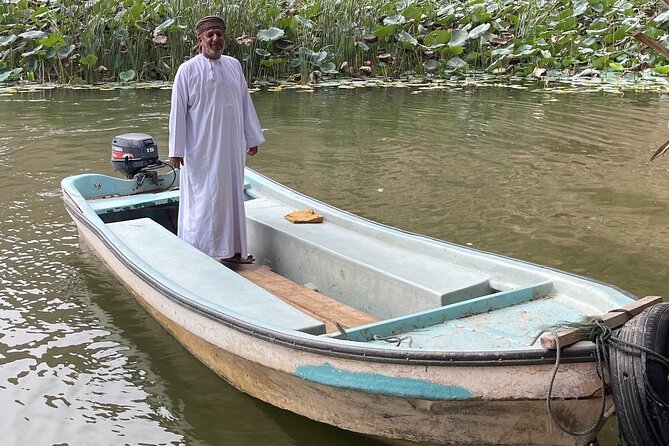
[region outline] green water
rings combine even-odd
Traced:
[[[253,96],[268,141],[249,166],[293,188],[344,209],[393,226],[554,267],[612,283],[638,295],[667,295],[669,246],[669,157],[648,163],[649,154],[668,138],[669,98],[656,94],[555,94],[549,92],[488,88],[414,94],[409,90],[325,90],[314,93],[261,93]],[[0,389],[0,422],[4,444],[64,444],[323,445],[378,444],[370,439],[313,422],[261,403],[236,391],[194,359],[145,312],[81,243],[61,203],[59,183],[64,176],[84,172],[113,173],[109,162],[111,137],[130,131],[148,132],[158,140],[161,155],[166,156],[169,90],[124,90],[107,92],[56,91],[0,97]],[[608,425],[601,439],[605,445],[614,443],[613,425]]]

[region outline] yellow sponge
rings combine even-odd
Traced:
[[[288,213],[285,216],[286,219],[294,223],[319,223],[323,222],[324,218],[323,216],[315,213],[314,210],[299,210]]]

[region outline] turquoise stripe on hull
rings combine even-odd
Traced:
[[[471,398],[471,394],[467,389],[457,386],[450,386],[409,378],[391,377],[373,373],[353,372],[337,369],[328,363],[316,366],[303,366],[296,369],[295,375],[307,380],[339,388],[347,389],[388,396],[393,396],[405,398],[413,398],[431,400],[465,400]]]

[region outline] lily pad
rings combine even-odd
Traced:
[[[29,72],[33,72],[37,70],[38,68],[38,58],[34,57],[28,57],[25,64],[25,71]]]
[[[531,45],[527,44],[523,44],[518,47],[517,50],[516,54],[520,56],[532,55],[533,54],[538,50]]]
[[[449,5],[444,6],[437,10],[437,17],[441,18],[442,17],[453,15],[455,12],[455,7],[451,4],[447,4]]]
[[[316,64],[320,64],[322,62],[326,59],[328,55],[327,51],[321,51],[319,52],[312,52],[312,59]]]
[[[480,25],[479,25],[469,32],[469,34],[468,38],[473,39],[479,38],[480,37],[487,32],[490,27],[490,23],[484,23]]]
[[[423,66],[426,72],[433,72],[437,70],[440,66],[440,64],[437,60],[431,59],[424,62]]]
[[[275,41],[283,37],[285,34],[284,30],[279,28],[273,27],[269,27],[271,28],[264,29],[258,32],[257,36],[258,40],[265,41]]]
[[[589,6],[589,4],[588,0],[573,0],[572,2],[574,7],[573,16],[576,17],[583,15],[587,10]]]
[[[597,43],[597,38],[593,36],[589,36],[582,41],[582,45],[589,47]]]
[[[420,21],[423,15],[423,9],[419,7],[415,6],[408,6],[408,7],[402,9],[402,14],[405,18],[409,20],[413,20],[417,22]]]
[[[442,45],[448,43],[451,39],[451,35],[450,31],[441,29],[442,30],[436,30],[431,32],[427,34],[423,41],[424,44],[429,46],[436,45]]]
[[[412,35],[405,31],[403,31],[398,34],[397,39],[398,41],[409,45],[414,46],[418,45],[418,41]]]
[[[57,53],[56,53],[59,58],[65,58],[69,56],[72,52],[76,46],[71,44],[72,45],[61,46],[63,47],[58,48]]]
[[[296,45],[295,44],[295,43],[289,40],[285,39],[278,39],[273,42],[273,45],[278,49],[282,51],[289,51],[294,49]]]
[[[384,18],[383,21],[383,25],[401,25],[405,23],[406,23],[406,18],[400,13],[393,16],[389,16]]]
[[[21,56],[25,58],[31,56],[33,56],[40,53],[41,51],[45,52],[43,45],[40,45],[31,50],[32,51],[22,53]]]
[[[313,27],[313,22],[310,20],[299,15],[296,15],[295,18],[298,23],[302,26],[308,29],[312,29]]]
[[[97,62],[97,55],[93,54],[89,54],[79,60],[81,61],[80,62],[90,67],[91,66],[95,65]]]
[[[20,67],[18,68],[10,69],[8,70],[0,71],[0,82],[4,82],[11,79],[11,78],[19,75],[23,70],[24,69]]]
[[[469,34],[466,30],[462,29],[457,29],[452,32],[450,41],[448,43],[449,46],[454,47],[462,46],[465,43],[469,36]]]
[[[361,41],[357,41],[355,44],[355,46],[359,48],[363,51],[365,52],[369,50],[370,48],[365,42]]]
[[[446,65],[448,69],[452,70],[456,70],[464,67],[468,65],[465,61],[458,57],[453,57],[448,61]]]
[[[119,79],[123,82],[128,82],[134,79],[136,75],[136,73],[134,70],[130,69],[131,70],[124,71],[119,73]]]
[[[163,22],[154,29],[153,34],[154,37],[159,35],[163,33],[163,32],[171,27],[171,26],[175,24],[175,19],[169,19]]]
[[[659,24],[661,24],[669,20],[669,10],[665,11],[654,18],[653,21]]]
[[[379,39],[382,39],[387,38],[391,36],[395,33],[397,29],[397,25],[385,25],[376,29],[375,34]]]
[[[47,35],[45,32],[41,31],[28,31],[18,35],[18,37],[28,40],[30,40],[42,38],[46,37]]]
[[[0,46],[6,46],[10,44],[16,40],[17,38],[18,37],[14,34],[4,36],[0,36]]]
[[[320,64],[319,66],[320,70],[324,73],[329,74],[337,74],[338,72],[336,68],[336,65],[332,62],[326,62],[328,63]]]
[[[417,1],[415,0],[401,0],[397,3],[396,8],[399,11],[401,11],[407,8],[412,5]]]
[[[512,43],[507,46],[502,48],[498,48],[492,51],[491,54],[494,57],[503,56],[507,56],[507,55],[512,53],[513,51],[514,44]]]

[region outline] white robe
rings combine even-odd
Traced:
[[[203,252],[217,259],[230,257],[241,252],[243,259],[247,254],[245,213],[243,194],[244,173],[246,149],[263,144],[264,138],[239,61],[231,57],[223,56],[217,60],[210,60],[200,54],[181,65],[176,73],[172,93],[169,126],[169,156],[185,158],[180,174],[180,199],[178,223],[178,236]]]

